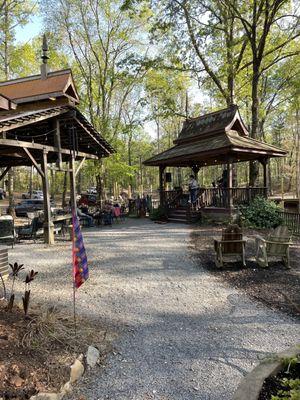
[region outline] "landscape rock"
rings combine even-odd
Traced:
[[[73,388],[72,387],[71,382],[67,382],[66,384],[62,386],[61,391],[61,393],[63,396],[72,392]]]
[[[96,365],[100,355],[99,350],[92,346],[89,346],[88,349],[86,356],[86,358],[88,366],[92,367],[92,369]]]
[[[11,382],[14,386],[18,387],[23,386],[21,385],[25,382],[24,381],[20,376],[14,376],[11,378]]]
[[[76,382],[83,374],[84,372],[84,367],[82,363],[77,359],[71,367],[70,379],[70,383]]]

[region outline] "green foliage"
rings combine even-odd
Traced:
[[[260,228],[273,228],[281,224],[282,220],[278,213],[280,209],[275,203],[264,198],[260,197],[256,197],[250,205],[246,207],[242,207],[240,211],[242,215],[242,223],[247,226],[251,227]]]
[[[159,206],[157,209],[153,209],[150,214],[150,219],[154,221],[166,221],[168,218],[165,209],[163,207]]]
[[[297,356],[283,359],[282,362],[284,369],[285,374],[288,376],[280,379],[279,383],[282,387],[276,394],[271,397],[271,400],[300,400],[300,379],[297,374],[298,367],[300,363],[300,355]]]
[[[271,397],[271,400],[300,400],[300,379],[289,379],[285,378],[280,382],[287,388],[283,390],[279,390],[278,395],[274,396]]]

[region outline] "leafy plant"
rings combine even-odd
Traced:
[[[167,214],[164,208],[160,206],[156,209],[153,209],[150,214],[150,219],[156,221],[166,221],[168,219]]]
[[[25,290],[24,297],[22,297],[23,303],[23,307],[25,315],[26,317],[28,313],[28,312],[30,297],[30,285],[33,280],[38,273],[33,270],[31,270],[26,276],[24,283],[25,283]]]
[[[286,388],[278,391],[278,395],[274,396],[271,397],[271,400],[300,400],[300,379],[290,379],[284,378],[281,380],[281,384]]]
[[[293,377],[285,377],[280,380],[281,388],[276,395],[272,395],[271,400],[300,400],[300,378],[296,377],[292,374]],[[295,371],[299,371],[300,359],[299,355],[295,357],[287,358],[282,360],[283,365],[285,369],[284,373],[289,376],[292,369],[295,374]]]
[[[9,264],[12,270],[12,274],[13,278],[12,284],[11,293],[7,308],[8,311],[11,311],[13,307],[15,295],[14,292],[14,286],[16,278],[21,270],[24,269],[23,264],[19,264],[16,262],[13,264]]]
[[[241,207],[241,223],[246,226],[250,227],[261,228],[273,228],[279,225],[283,222],[281,218],[278,213],[281,209],[274,202],[261,197],[256,197],[250,205],[246,207]]]

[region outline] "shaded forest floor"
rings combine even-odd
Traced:
[[[243,268],[241,262],[232,262],[226,263],[224,268],[217,269],[214,262],[214,256],[213,237],[221,237],[222,226],[200,225],[202,226],[195,227],[191,234],[191,245],[196,262],[216,276],[220,279],[237,288],[243,291],[252,298],[263,303],[272,309],[279,310],[294,317],[300,317],[300,239],[296,237],[293,238],[293,245],[290,250],[291,260],[291,269],[287,270],[281,261],[270,262],[268,268],[260,268],[255,260],[255,235],[266,235],[267,231],[248,229],[243,230],[244,235],[248,238],[246,247],[247,267]]]

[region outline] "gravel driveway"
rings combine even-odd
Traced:
[[[115,345],[116,351],[110,356],[105,367],[98,369],[78,386],[77,391],[70,399],[79,399],[79,395],[88,400],[106,399],[115,400],[188,400],[192,399],[211,400],[231,399],[241,377],[266,355],[286,348],[295,343],[300,336],[300,327],[295,321],[255,303],[237,290],[230,288],[196,264],[188,248],[190,228],[185,225],[173,224],[159,225],[146,220],[128,220],[125,224],[115,225],[111,228],[91,228],[83,231],[90,264],[90,278],[78,292],[78,312],[98,319],[101,325],[107,324],[121,333]],[[32,292],[33,298],[70,307],[72,298],[70,275],[70,245],[62,243],[48,249],[40,244],[33,245],[20,244],[10,254],[10,261],[22,261],[28,266],[38,270],[39,274]]]

